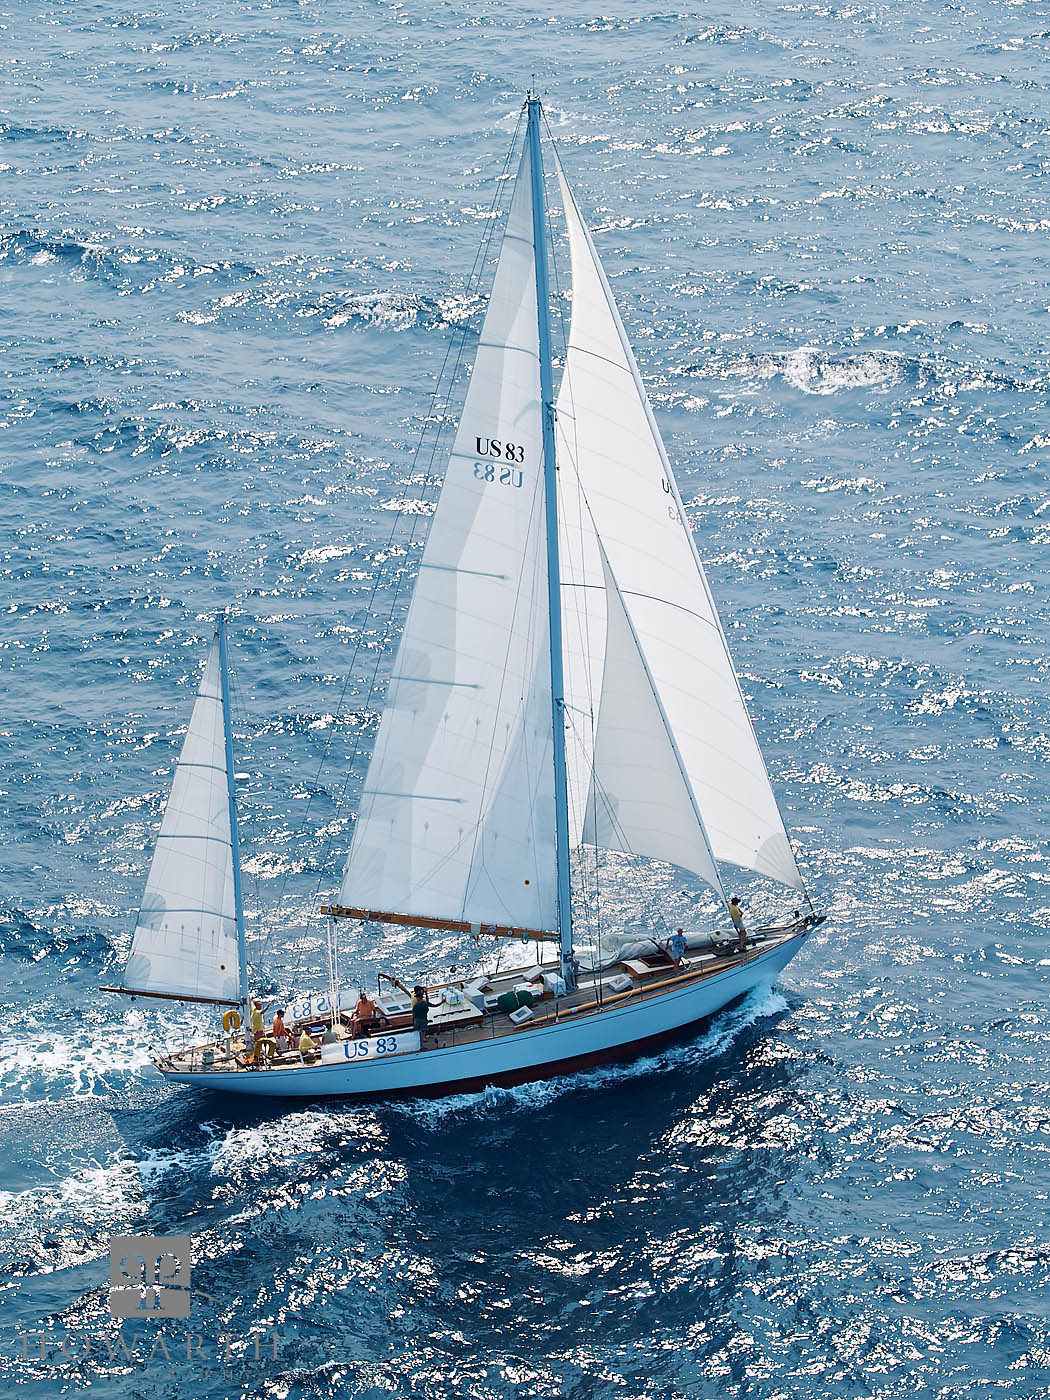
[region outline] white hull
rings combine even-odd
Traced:
[[[639,1053],[658,1040],[671,1037],[759,986],[771,984],[803,944],[807,933],[802,933],[702,980],[647,997],[632,998],[594,1014],[559,1021],[492,1038],[381,1058],[299,1067],[290,1070],[178,1071],[161,1068],[166,1079],[215,1090],[268,1097],[371,1096],[438,1095],[544,1078]]]

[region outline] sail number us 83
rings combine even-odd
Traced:
[[[517,466],[525,462],[525,449],[522,445],[507,441],[479,436],[476,440],[476,456],[487,460],[475,460],[473,468],[473,476],[480,481],[514,487],[520,489],[523,484],[523,473]]]

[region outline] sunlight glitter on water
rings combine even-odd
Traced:
[[[240,1387],[278,1397],[424,1395],[791,1399],[802,1391],[879,1400],[1035,1400],[1049,1369],[1045,1062],[1048,701],[1046,339],[1045,47],[1027,6],[764,9],[733,18],[521,8],[244,6],[230,16],[22,9],[0,56],[16,116],[2,116],[0,288],[10,310],[3,396],[5,527],[0,555],[5,882],[0,947],[8,993],[0,1065],[5,1259],[12,1330],[48,1319],[81,1335],[105,1321],[107,1235],[122,1229],[194,1234],[198,1321],[234,1332],[279,1325],[287,1352]],[[305,988],[322,955],[315,904],[335,887],[377,714],[370,681],[383,632],[363,617],[378,578],[384,609],[413,576],[443,458],[412,460],[434,385],[481,306],[468,276],[530,71],[535,70],[643,369],[808,882],[833,915],[769,996],[730,1010],[692,1042],[638,1064],[430,1105],[243,1107],[168,1089],[151,1074],[147,1047],[215,1031],[214,1017],[103,1003],[127,942],[210,616],[231,600],[248,903],[278,983]],[[347,945],[352,971],[450,965],[463,949],[406,933]],[[144,1385],[103,1352],[61,1383],[123,1400]],[[705,891],[658,873],[660,914],[703,920]],[[0,1351],[9,1384],[51,1400],[55,1372]],[[225,1376],[163,1378],[149,1393],[225,1397]],[[359,640],[364,660],[339,700]]]

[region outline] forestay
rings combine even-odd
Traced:
[[[563,587],[570,733],[577,736],[568,765],[577,838],[586,813],[597,814],[602,846],[660,856],[658,834],[668,834],[662,855],[710,878],[703,843],[689,837],[691,854],[672,838],[682,818],[682,784],[666,762],[656,767],[647,802],[621,802],[615,819],[601,823],[601,790],[623,789],[625,749],[639,744],[650,719],[640,701],[633,722],[624,707],[625,685],[642,695],[637,675],[627,681],[627,659],[610,622],[609,696],[596,658],[606,647],[605,592],[597,541],[587,542],[587,531],[596,531],[697,806],[715,857],[800,888],[801,881],[670,468],[610,288],[559,164],[558,169],[569,235],[573,287],[571,323],[563,380],[557,401],[563,535],[567,565]],[[594,798],[585,783],[589,747],[594,746]]]
[[[367,774],[339,900],[345,905],[535,928],[557,927],[551,697],[537,321],[529,157],[526,149],[519,172],[465,405],[391,676],[374,754]]]
[[[216,637],[208,657],[174,777],[155,850],[122,984],[124,990],[236,1002],[240,998],[238,948],[226,752],[221,692],[219,643]]]

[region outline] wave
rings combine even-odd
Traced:
[[[333,329],[349,324],[367,325],[385,330],[401,331],[417,327],[460,326],[469,321],[483,304],[483,297],[466,295],[431,298],[390,291],[363,293],[344,298],[330,310],[323,305],[319,308],[325,327]]]
[[[286,1205],[287,1176],[324,1177],[345,1167],[345,1142],[382,1143],[382,1131],[370,1116],[351,1109],[323,1107],[255,1116],[249,1121],[181,1119],[155,1111],[152,1143],[125,1143],[112,1133],[96,1143],[97,1158],[85,1162],[79,1152],[73,1170],[63,1170],[65,1142],[50,1169],[56,1179],[0,1193],[0,1209],[10,1227],[0,1243],[0,1264],[20,1277],[57,1272],[105,1255],[115,1223],[161,1225],[169,1210],[178,1220],[185,1209],[179,1198],[189,1182],[193,1191],[207,1190],[214,1199],[230,1201],[232,1214],[224,1216],[223,1231],[254,1216]],[[198,1247],[206,1246],[207,1232],[197,1232]],[[199,1106],[201,1100],[190,1094],[189,1100]]]
[[[145,1218],[149,1211],[132,1163],[126,1160],[114,1163],[83,1168],[53,1185],[35,1186],[19,1192],[0,1191],[0,1210],[8,1227],[5,1237],[5,1268],[15,1277],[57,1272],[103,1256],[108,1249],[114,1221]],[[70,1221],[75,1222],[75,1231],[67,1228]]]
[[[36,127],[15,122],[0,123],[0,141],[11,142],[26,140],[45,143],[58,142],[82,141],[89,139],[89,133],[81,130],[56,126],[42,126]]]
[[[791,46],[789,41],[770,32],[723,23],[713,23],[679,41],[683,46],[696,43],[716,45],[745,45],[751,53],[766,48],[777,52]],[[795,78],[795,84],[803,89],[807,97],[814,91],[812,84]]]
[[[916,355],[889,349],[837,353],[809,345],[786,350],[738,354],[715,352],[703,360],[671,372],[677,375],[710,379],[734,380],[759,384],[781,379],[791,388],[808,395],[825,396],[862,389],[882,390],[907,385],[949,396],[981,390],[1029,391],[1043,387],[1043,376],[1020,379],[987,367],[961,364],[940,355]]]
[[[123,290],[149,291],[160,282],[190,281],[203,277],[233,277],[239,280],[260,275],[256,268],[236,260],[199,261],[187,255],[146,247],[119,246],[114,244],[82,240],[67,232],[49,233],[33,229],[20,229],[0,235],[0,259],[35,266],[55,263],[76,269],[88,277],[111,283]]]
[[[869,351],[856,354],[836,355],[808,345],[783,352],[765,352],[727,356],[715,354],[702,363],[687,366],[680,373],[688,375],[765,383],[781,377],[788,385],[807,394],[826,395],[857,388],[888,387],[910,377],[917,377],[917,363],[895,351]]]
[[[0,1047],[0,1086],[5,1096],[15,1091],[23,1101],[36,1099],[46,1101],[108,1097],[132,1078],[149,1073],[152,1054],[144,1038],[134,1043],[127,1029],[111,1023],[102,1034],[95,1025],[67,1028],[60,1016],[52,1015],[46,1020],[38,1019],[21,1030],[23,1041],[6,1040]]]
[[[24,911],[17,909],[0,909],[0,953],[27,963],[37,964],[50,957],[67,955],[67,961],[77,963],[84,962],[102,967],[111,955],[111,947],[104,935],[97,931],[66,932],[50,930],[35,923]]]
[[[804,347],[788,353],[781,371],[786,383],[809,394],[827,395],[844,390],[897,384],[904,376],[904,358],[891,352],[869,352],[859,355],[833,359],[809,347]]]
[[[123,293],[148,293],[157,288],[210,288],[215,294],[172,309],[171,316],[184,324],[198,326],[277,318],[287,323],[319,321],[329,331],[349,326],[397,333],[413,329],[456,328],[468,325],[486,303],[481,294],[451,293],[441,296],[423,296],[395,290],[334,291],[318,295],[313,278],[284,270],[265,271],[238,260],[202,261],[181,252],[81,239],[70,233],[23,229],[0,235],[0,261],[23,266],[64,268],[74,277],[100,281]]]

